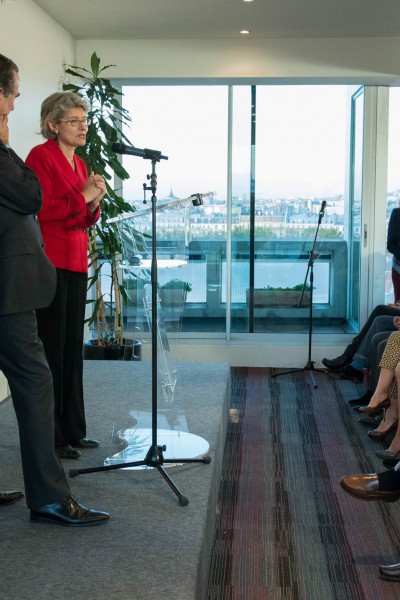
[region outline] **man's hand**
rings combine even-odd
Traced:
[[[393,323],[396,328],[400,330],[400,316],[397,316],[393,318]]]
[[[0,115],[0,139],[4,144],[8,145],[9,141],[8,115]]]

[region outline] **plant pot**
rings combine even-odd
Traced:
[[[301,290],[276,290],[254,289],[254,307],[257,308],[271,306],[297,306],[301,297]],[[303,297],[302,306],[308,306],[310,302],[310,291],[305,291]],[[246,301],[249,305],[249,290],[246,290]]]
[[[124,339],[124,344],[120,346],[98,346],[98,340],[89,340],[84,343],[83,352],[83,358],[86,360],[108,360],[141,361],[141,342],[138,340]]]
[[[187,296],[187,291],[182,289],[160,289],[159,294],[161,303],[165,306],[180,307],[184,306]]]

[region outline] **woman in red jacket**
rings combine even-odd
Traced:
[[[42,187],[43,203],[38,218],[45,244],[45,252],[57,270],[57,287],[55,297],[49,307],[37,311],[39,336],[42,340],[53,376],[55,399],[55,442],[57,453],[61,458],[77,458],[81,455],[77,448],[97,447],[99,442],[86,437],[86,426],[83,396],[83,364],[82,353],[88,265],[87,251],[88,245],[88,228],[98,220],[100,212],[99,204],[106,191],[104,179],[100,175],[88,174],[84,161],[75,154],[76,147],[85,146],[87,130],[87,104],[79,95],[69,92],[51,94],[43,103],[41,109],[41,132],[46,142],[33,148],[25,161],[36,174]]]

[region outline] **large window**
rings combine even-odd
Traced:
[[[297,299],[291,304],[275,295],[271,302],[253,294],[261,288],[289,288],[303,285],[322,202],[326,202],[326,210],[320,224],[314,273],[315,327],[322,331],[346,331],[348,312],[347,298],[349,249],[351,231],[347,230],[349,206],[345,185],[348,92],[346,86],[234,86],[230,89],[226,86],[124,86],[124,106],[130,111],[133,121],[132,127],[126,134],[135,146],[161,150],[169,159],[158,163],[158,200],[185,198],[194,193],[216,192],[205,199],[203,207],[190,209],[190,227],[183,207],[159,212],[157,241],[160,254],[168,258],[185,257],[187,264],[177,270],[159,269],[160,285],[173,278],[188,281],[193,289],[186,295],[181,326],[183,331],[206,332],[222,335],[227,328],[234,332],[307,331],[307,294],[297,311]],[[149,162],[135,157],[124,157],[124,164],[132,176],[124,188],[124,197],[138,208],[143,208],[143,185],[150,170]],[[230,309],[231,321],[226,323],[228,294],[227,281],[231,281]],[[231,247],[226,246],[228,230],[231,235]]]
[[[392,210],[400,206],[400,88],[391,88],[389,98],[389,133],[388,156],[388,178],[387,215],[387,224],[388,224]],[[394,300],[392,280],[392,255],[387,252],[386,259],[386,263],[385,292],[386,302],[391,302]]]

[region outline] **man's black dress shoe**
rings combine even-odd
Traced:
[[[400,565],[399,563],[397,564],[390,565],[384,566],[380,566],[379,568],[379,572],[380,578],[387,581],[400,582]]]
[[[25,495],[21,492],[17,491],[12,491],[8,492],[0,492],[0,505],[7,505],[15,502],[23,498],[24,496]]]
[[[377,417],[371,417],[368,416],[358,419],[358,423],[369,426],[378,427],[382,420],[381,418]]]
[[[341,372],[342,376],[358,383],[362,383],[364,378],[363,371],[355,368],[350,365],[346,366],[345,366]]]
[[[76,443],[72,444],[73,446],[81,448],[94,448],[99,446],[99,442],[96,440],[85,437],[77,441]]]
[[[387,458],[383,459],[383,464],[385,467],[386,468],[390,469],[395,467],[400,460],[400,452],[399,452],[392,458]]]
[[[323,358],[322,360],[322,364],[323,364],[330,370],[335,371],[339,370],[348,365],[352,362],[352,357],[349,357],[347,354],[343,353],[343,354],[333,359]]]
[[[373,395],[372,391],[367,390],[361,397],[349,400],[348,404],[352,406],[363,406],[368,405]]]
[[[35,510],[30,511],[30,520],[46,523],[52,523],[65,526],[86,526],[100,524],[106,522],[110,516],[107,512],[98,511],[88,508],[77,502],[73,496],[68,496],[57,502],[43,506]]]
[[[78,459],[81,455],[81,453],[70,445],[60,447],[56,447],[56,453],[58,457],[66,459]]]

